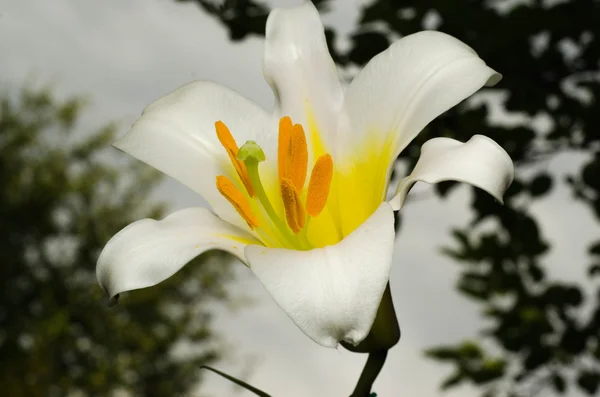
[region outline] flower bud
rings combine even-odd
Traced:
[[[400,340],[401,332],[395,312],[391,295],[389,282],[388,282],[378,309],[375,320],[369,333],[365,339],[355,346],[345,342],[341,342],[342,346],[350,351],[360,353],[369,353],[377,351],[388,350],[395,345]]]

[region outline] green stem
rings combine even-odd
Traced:
[[[388,351],[386,350],[381,350],[370,353],[364,368],[353,392],[350,397],[369,397],[371,392],[372,386],[385,363]]]

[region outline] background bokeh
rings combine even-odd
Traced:
[[[94,278],[95,257],[106,240],[124,225],[143,216],[154,216],[206,203],[188,189],[109,148],[111,134],[122,134],[148,103],[193,79],[211,80],[226,85],[270,109],[273,97],[262,76],[261,63],[265,17],[273,6],[291,6],[301,1],[55,0],[0,1],[0,189],[0,281],[0,383],[9,395],[108,395],[129,390],[135,396],[250,396],[217,376],[198,371],[202,362],[243,378],[274,396],[343,396],[351,393],[366,356],[316,346],[281,312],[246,268],[219,255],[201,258],[161,287],[131,293],[110,310]],[[398,37],[424,29],[436,29],[452,34],[472,46],[489,65],[505,75],[498,87],[484,90],[432,123],[398,161],[398,177],[416,160],[421,143],[434,136],[451,136],[464,141],[477,132],[496,139],[515,159],[518,174],[503,208],[482,193],[462,185],[416,186],[401,214],[390,286],[403,333],[374,387],[379,396],[580,396],[597,394],[600,377],[600,293],[598,286],[600,243],[600,114],[598,110],[600,46],[597,35],[599,0],[369,1],[316,0],[328,30],[330,46],[343,77],[349,81],[364,63]]]

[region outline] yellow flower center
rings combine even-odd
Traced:
[[[333,175],[333,164],[331,156],[326,152],[317,158],[313,166],[307,190],[305,189],[308,167],[308,151],[306,137],[303,127],[299,124],[294,125],[289,117],[282,117],[279,124],[277,169],[278,195],[274,198],[280,202],[275,205],[283,208],[281,216],[275,209],[265,190],[259,174],[258,164],[265,159],[262,149],[253,141],[249,141],[239,148],[227,126],[221,121],[214,123],[218,138],[225,149],[241,183],[239,187],[226,176],[217,176],[216,185],[218,190],[232,205],[249,226],[259,234],[265,244],[272,246],[291,247],[296,249],[307,250],[321,245],[310,241],[306,231],[311,217],[318,217],[325,208],[329,194]],[[241,188],[242,184],[245,192]]]

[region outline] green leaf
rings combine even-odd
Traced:
[[[209,366],[204,365],[200,368],[204,368],[218,374],[227,379],[248,390],[261,397],[272,397],[264,392],[250,385],[245,382],[238,379],[222,372]]]
[[[564,379],[560,374],[556,373],[554,373],[551,378],[552,384],[556,392],[560,393],[564,393],[566,389],[566,383]]]
[[[577,378],[577,382],[580,388],[581,388],[590,394],[596,393],[600,384],[600,372],[590,371],[587,370],[580,373]]]
[[[445,379],[440,387],[441,387],[442,390],[446,390],[451,388],[457,385],[464,380],[464,377],[462,373],[459,372]]]
[[[432,358],[439,360],[457,360],[459,356],[457,350],[453,347],[449,347],[441,346],[443,347],[432,348],[425,351],[425,355]]]

